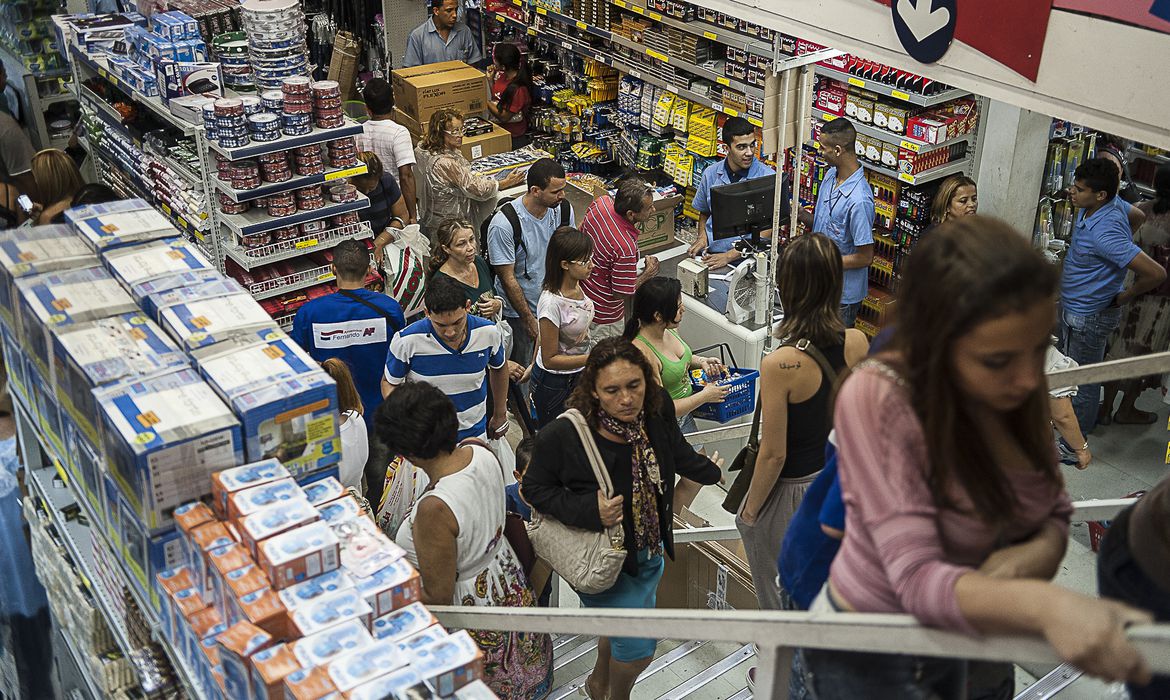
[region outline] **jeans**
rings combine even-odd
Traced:
[[[794,649],[789,680],[789,691],[788,700],[811,700],[812,695],[805,685],[805,676],[806,672],[803,653],[801,649]],[[777,581],[780,592],[781,609],[787,611],[803,611],[802,607],[796,603]]]
[[[546,371],[536,364],[532,370],[531,381],[532,398],[536,409],[538,429],[542,428],[564,412],[566,401],[576,385],[580,372],[576,372],[572,374],[558,374]]]
[[[1082,366],[1103,361],[1110,336],[1119,326],[1122,312],[1121,308],[1108,308],[1089,315],[1076,314],[1065,309],[1061,310],[1059,329],[1061,336],[1062,352]],[[1096,426],[1100,400],[1100,384],[1083,384],[1078,387],[1078,394],[1071,399],[1081,432],[1087,435]]]
[[[513,318],[505,317],[505,320],[513,330],[513,347],[510,359],[526,367],[532,362],[535,349],[535,342],[527,333],[524,322],[519,317]]]
[[[815,700],[855,700],[859,698],[870,700],[956,700],[966,697],[967,661],[903,655],[849,652],[803,649],[804,681],[807,690]]]
[[[842,304],[840,307],[841,318],[846,328],[853,328],[863,302],[857,302],[850,304]]]

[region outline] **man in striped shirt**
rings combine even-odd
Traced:
[[[470,304],[463,290],[449,277],[437,276],[428,283],[424,299],[426,317],[399,331],[391,341],[382,380],[382,393],[385,398],[405,381],[425,381],[437,387],[454,402],[459,417],[459,439],[501,437],[506,431],[507,372],[502,337],[494,323],[468,313]],[[488,386],[485,379],[490,380],[494,406],[489,422],[487,407]]]
[[[581,230],[591,237],[594,243],[593,261],[595,266],[589,277],[582,284],[583,291],[595,305],[595,316],[589,338],[593,344],[605,338],[620,335],[623,331],[626,306],[632,299],[637,287],[657,274],[659,266],[657,258],[647,256],[645,268],[640,276],[636,271],[639,252],[637,244],[638,232],[636,226],[645,222],[653,212],[653,193],[646,183],[637,178],[631,177],[619,181],[615,196],[602,196],[591,204],[581,224]]]

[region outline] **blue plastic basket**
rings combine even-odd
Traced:
[[[752,413],[755,409],[757,380],[760,374],[757,370],[728,367],[730,372],[740,376],[724,385],[730,389],[722,403],[710,403],[702,405],[693,411],[694,417],[725,423],[735,418]],[[698,392],[704,387],[691,377],[693,391]]]

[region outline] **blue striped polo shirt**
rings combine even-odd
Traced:
[[[487,393],[486,370],[503,368],[505,364],[502,336],[493,322],[469,314],[467,337],[462,347],[456,350],[445,345],[434,331],[430,320],[425,318],[411,324],[396,334],[391,341],[387,356],[384,377],[389,384],[398,385],[406,381],[425,381],[437,387],[451,399],[458,413],[460,441],[470,437],[485,437],[487,429],[488,414],[486,405]]]

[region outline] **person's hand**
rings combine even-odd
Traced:
[[[720,456],[718,451],[715,451],[709,458],[709,460],[722,470],[725,463],[725,459]]]
[[[1077,460],[1076,467],[1078,470],[1082,470],[1086,469],[1093,459],[1093,456],[1087,447],[1082,450],[1076,450],[1075,453]]]
[[[1061,658],[1093,676],[1109,681],[1122,681],[1145,685],[1150,681],[1151,673],[1144,660],[1126,638],[1125,627],[1135,624],[1149,624],[1154,620],[1149,613],[1109,600],[1089,598],[1052,586],[1057,593],[1041,612],[1043,634]]]
[[[495,80],[498,74],[498,68],[493,64],[487,67],[487,74],[490,79]]]
[[[703,358],[698,358],[699,363],[708,378],[722,378],[727,368],[719,359],[710,357]]]
[[[492,319],[496,318],[504,306],[502,299],[498,297],[486,298],[481,297],[477,304],[477,308],[478,314],[482,317]]]
[[[729,265],[739,259],[739,253],[733,250],[721,253],[707,254],[703,256],[702,261],[707,267],[710,270],[718,269]]]
[[[539,337],[539,327],[537,319],[533,315],[529,315],[523,319],[524,329],[527,334],[533,341],[537,341]]]
[[[623,498],[620,494],[608,500],[603,493],[599,488],[597,495],[599,510],[599,516],[604,527],[611,527],[622,522],[623,516],[622,508]]]
[[[703,252],[707,247],[706,237],[704,235],[700,234],[694,243],[692,243],[688,250],[688,255],[692,257],[696,256]]]
[[[512,188],[524,183],[526,179],[526,173],[519,170],[513,170],[500,181],[499,189],[504,190]]]
[[[488,424],[488,435],[489,439],[500,439],[506,435],[508,427],[508,420],[506,412],[501,414],[493,414]]]
[[[703,399],[704,404],[717,403],[722,403],[729,392],[729,388],[725,385],[719,384],[713,381],[709,381],[698,393],[699,397]]]
[[[647,256],[645,259],[645,264],[643,274],[648,278],[656,276],[658,273],[660,266],[658,259],[653,256]]]
[[[373,254],[377,268],[381,268],[384,260],[386,246],[392,243],[396,240],[395,234],[389,229],[383,229],[374,240]]]
[[[530,379],[533,371],[534,364],[529,364],[529,366],[524,369],[520,377],[517,381],[521,384],[527,383]]]
[[[39,222],[39,220],[44,211],[44,206],[38,202],[33,202],[32,206],[27,215],[27,220],[32,220],[35,222]]]
[[[506,364],[506,369],[510,380],[518,383],[522,383],[522,378],[525,372],[525,367],[519,363],[514,361],[508,360]]]

